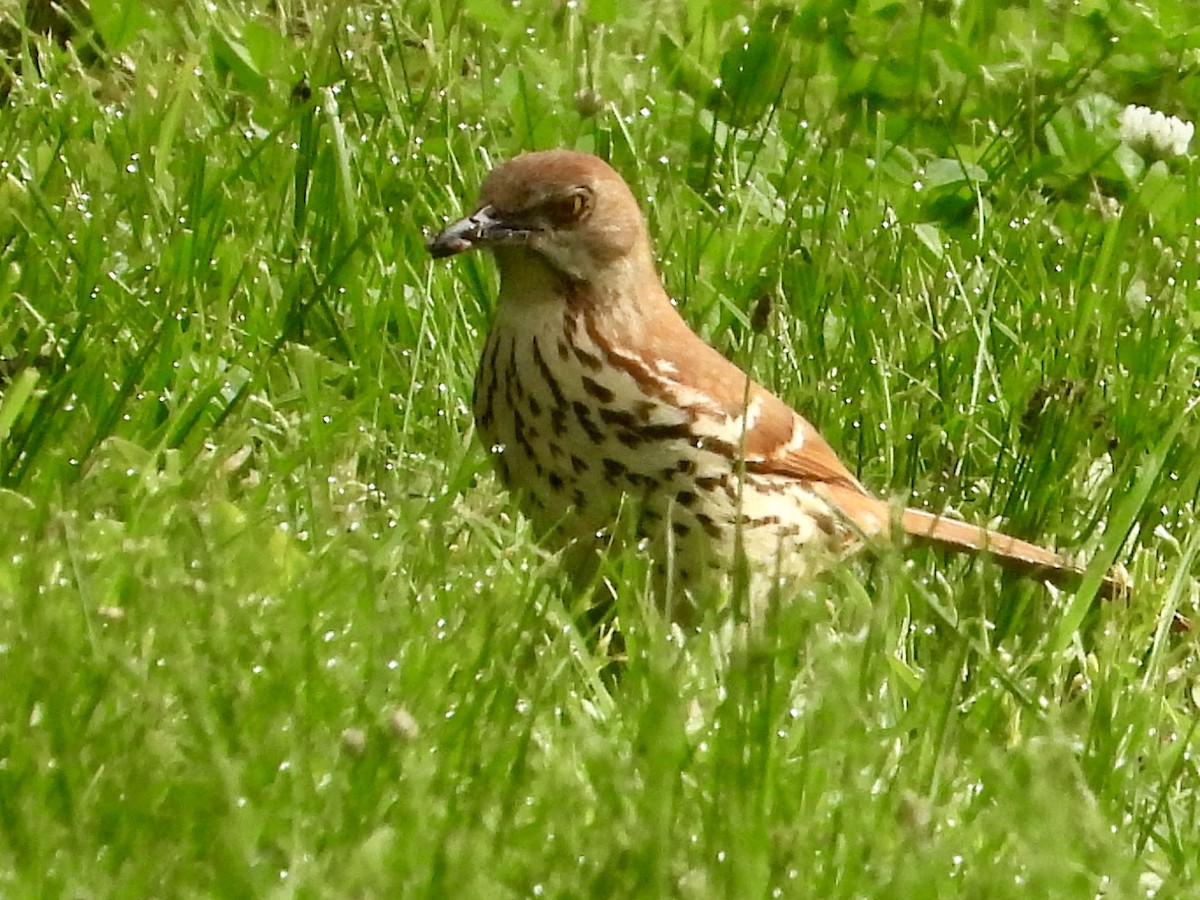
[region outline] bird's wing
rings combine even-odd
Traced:
[[[779,474],[807,481],[836,483],[866,493],[816,428],[775,395],[750,379],[748,375],[714,348],[701,340],[671,308],[643,336],[644,344],[639,350],[644,359],[660,360],[657,377],[669,377],[676,385],[676,396],[699,393],[692,386],[703,386],[703,403],[709,413],[725,417],[729,422],[745,423],[744,452],[748,470]],[[661,360],[668,364],[667,369],[661,368]]]
[[[759,396],[763,411],[752,429],[747,433],[746,444],[747,467],[752,471],[783,475],[806,481],[831,483],[839,486],[846,492],[869,496],[815,427],[772,395],[760,389]]]
[[[709,412],[725,416],[729,422],[744,422],[744,461],[748,472],[781,475],[805,482],[855,527],[867,535],[886,535],[897,521],[903,532],[917,540],[959,551],[988,553],[1005,566],[1064,586],[1077,584],[1083,570],[1055,552],[1005,534],[911,507],[895,517],[889,504],[866,491],[816,429],[779,398],[748,378],[745,372],[695,335],[669,305],[654,325],[642,335],[641,357],[667,362],[656,367],[654,377],[663,378],[662,372],[670,371],[680,394],[695,385],[704,390],[692,390]],[[1127,580],[1119,570],[1107,574],[1100,587],[1102,596],[1121,596],[1128,591]]]

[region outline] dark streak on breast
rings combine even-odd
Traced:
[[[572,404],[572,409],[580,425],[592,441],[601,442],[604,440],[604,434],[595,424],[592,420],[588,406],[581,401],[574,401]]]
[[[566,407],[566,401],[558,382],[542,354],[538,340],[534,338],[532,344],[532,353],[535,364],[551,393],[557,406],[561,408]]]
[[[526,434],[526,428],[524,418],[517,407],[513,405],[512,409],[513,421],[513,433],[514,439],[524,452],[528,458],[537,464],[535,451]]]
[[[472,406],[478,427],[485,432],[490,431],[494,420],[494,398],[496,390],[496,372],[495,361],[499,339],[494,332],[487,340],[476,377],[472,401]]]
[[[614,392],[608,388],[600,384],[590,377],[585,374],[582,378],[582,385],[585,391],[602,403],[607,404],[612,403],[615,398]]]

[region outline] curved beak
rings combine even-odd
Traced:
[[[504,244],[525,243],[534,229],[526,225],[506,220],[491,205],[480,208],[470,215],[451,224],[441,232],[427,241],[427,249],[434,258],[442,258],[480,248]]]

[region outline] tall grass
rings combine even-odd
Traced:
[[[799,4],[518,4],[495,2],[223,5],[67,4],[69,43],[39,34],[41,5],[0,9],[4,56],[0,140],[0,891],[7,896],[1186,896],[1197,882],[1196,717],[1200,688],[1194,636],[1170,631],[1173,613],[1197,614],[1197,238],[1200,190],[1192,157],[1158,160],[1118,140],[1118,111],[1136,101],[1188,118],[1200,107],[1199,40],[1188,4]],[[467,208],[492,160],[557,145],[606,155],[642,197],[668,288],[697,329],[810,417],[870,487],[1012,530],[1132,571],[1130,600],[1106,605],[1003,576],[992,563],[882,549],[815,582],[750,638],[718,621],[684,636],[646,602],[644,559],[608,561],[628,657],[615,679],[605,652],[580,631],[573,599],[476,447],[467,400],[497,281],[486,257],[431,263],[422,234]],[[768,340],[756,340],[750,313],[769,300]]]

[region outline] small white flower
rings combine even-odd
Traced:
[[[1137,149],[1149,150],[1153,154],[1161,157],[1186,155],[1195,130],[1194,123],[1186,122],[1174,116],[1168,116],[1144,106],[1130,105],[1125,107],[1120,116],[1119,134],[1121,141]]]
[[[1165,879],[1153,872],[1148,871],[1143,873],[1139,877],[1139,886],[1146,896],[1151,898],[1155,896],[1163,885]]]

